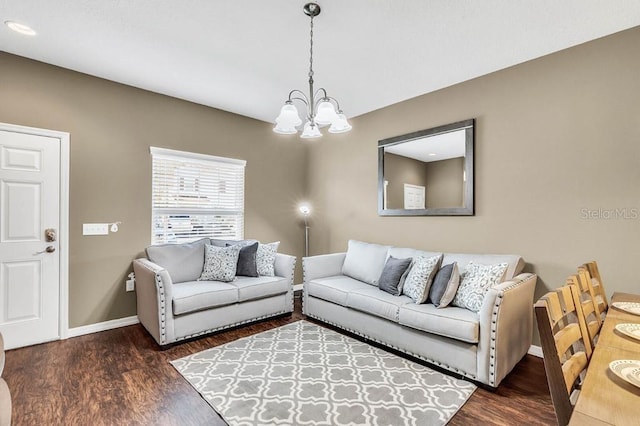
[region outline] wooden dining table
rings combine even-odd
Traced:
[[[615,375],[608,367],[611,362],[617,360],[640,360],[640,341],[621,333],[615,329],[616,325],[623,323],[640,323],[640,316],[623,311],[612,306],[616,302],[635,302],[640,303],[640,295],[624,293],[614,293],[587,369],[586,375],[569,423],[574,426],[605,425],[640,425],[640,388],[629,383]]]

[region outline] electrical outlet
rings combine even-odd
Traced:
[[[83,226],[83,235],[109,235],[109,224],[105,223],[84,223]]]
[[[127,280],[126,281],[126,291],[129,292],[134,291],[135,289],[135,279],[129,279]]]

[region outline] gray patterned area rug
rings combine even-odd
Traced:
[[[341,334],[306,321],[299,321],[284,326],[203,351],[171,362],[178,371],[230,425],[445,425],[477,388],[471,383],[450,377],[421,365]]]

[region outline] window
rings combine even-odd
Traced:
[[[242,239],[244,232],[244,179],[245,161],[159,148],[151,147],[152,161],[152,244],[187,242],[206,237],[229,239]]]

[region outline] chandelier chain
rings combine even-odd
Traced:
[[[313,68],[313,16],[311,16],[310,23],[310,60],[309,77],[312,81],[314,75]]]

